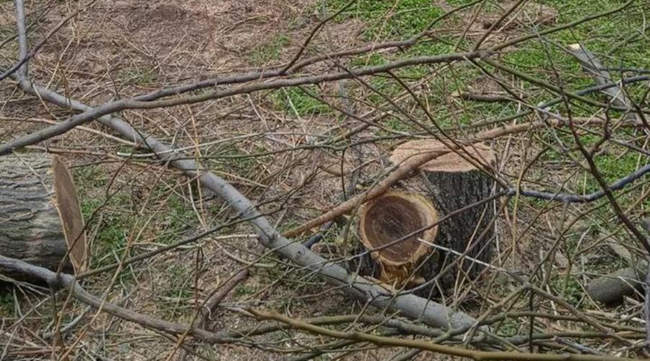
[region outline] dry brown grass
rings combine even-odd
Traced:
[[[318,23],[317,0],[211,1],[98,1],[56,34],[30,63],[34,80],[91,105],[139,94],[171,84],[284,63],[298,50],[307,32]],[[277,90],[164,109],[124,111],[120,116],[141,130],[182,148],[259,204],[260,211],[269,213],[282,231],[327,211],[340,202],[344,187],[338,177],[321,169],[344,167],[363,166],[361,185],[371,184],[389,164],[386,158],[390,149],[418,129],[401,118],[399,126],[386,121],[355,136],[355,141],[394,136],[341,153],[341,149],[309,148],[317,142],[338,135],[360,124],[333,111],[309,112],[285,99],[303,100],[309,97],[293,97],[289,90]],[[186,324],[191,322],[197,307],[218,285],[251,263],[251,276],[228,296],[214,316],[213,329],[248,329],[259,322],[241,313],[244,307],[270,308],[297,318],[356,313],[365,307],[284,260],[268,254],[251,234],[255,232],[248,224],[238,224],[197,242],[127,267],[118,274],[106,272],[84,282],[88,291],[135,311]],[[223,202],[177,172],[158,164],[152,156],[109,138],[110,131],[92,122],[88,130],[76,129],[48,142],[47,148],[63,155],[74,171],[89,226],[93,266],[100,266],[180,240],[198,231],[232,221],[236,215]],[[567,265],[567,257],[581,265],[618,260],[597,235],[610,231],[599,225],[612,220],[612,213],[589,215],[563,234],[567,219],[581,214],[589,206],[522,202],[505,210],[498,222],[498,266],[527,275],[543,264],[542,276],[556,280],[575,278],[580,289],[590,277],[577,264]],[[69,359],[163,360],[175,353],[175,340],[86,307],[60,297],[57,301],[65,323],[84,312],[83,322],[64,337],[65,346],[79,340]],[[462,83],[479,92],[502,90],[487,78],[461,79],[463,74],[477,69],[455,64],[431,69],[409,83],[418,94],[443,94],[429,110],[449,113],[449,129],[457,134],[470,134],[475,130],[466,128],[467,118],[484,118],[482,112],[444,92]],[[44,352],[38,356],[14,354],[15,359],[50,359],[51,339],[44,339],[40,332],[52,330],[52,305],[45,295],[13,289],[10,298],[3,298],[1,314],[5,326],[17,322],[26,310],[34,310],[13,334],[0,333],[0,345],[12,337],[27,351]],[[23,94],[13,83],[6,81],[0,84],[0,143],[43,127],[43,121],[60,121],[72,114]],[[258,345],[202,346],[196,349],[212,360],[287,359],[282,347],[293,348],[318,340],[295,332],[258,337]],[[499,171],[514,182],[536,153],[545,147],[536,134],[521,134],[495,142]],[[510,279],[491,274],[480,284],[455,290],[465,298],[446,301],[478,314],[497,303],[515,287]],[[329,24],[315,39],[307,55],[321,54],[362,44],[366,23],[355,18]],[[561,184],[578,187],[580,180],[567,173],[564,164],[548,160],[528,173],[523,185],[554,189]],[[53,3],[36,1],[29,5],[31,19],[43,14],[31,36],[35,40],[79,5],[70,1]],[[356,84],[347,90],[354,101],[354,111],[368,119],[391,107],[373,102],[373,92]],[[317,93],[336,106],[346,107],[340,83],[322,85]],[[370,349],[341,357],[347,360],[388,359],[397,349]],[[12,3],[0,1],[0,35],[13,29]],[[415,117],[425,118],[402,89],[393,98]],[[16,50],[13,41],[0,50],[0,64],[12,64]],[[504,41],[524,32],[523,28],[509,27],[489,42]],[[543,321],[549,331],[575,330],[575,324]],[[462,18],[452,18],[442,36],[457,36]],[[615,312],[638,314],[638,301],[630,300]],[[611,237],[632,249],[632,243],[619,226]],[[581,299],[590,315],[606,312],[589,300]],[[307,69],[314,73],[333,70],[336,65],[324,63]],[[540,311],[559,312],[556,303],[540,301]],[[467,38],[474,39],[485,25],[472,23]],[[542,25],[556,21],[552,9],[546,8]],[[504,76],[509,86],[526,94],[518,81]],[[571,298],[583,290],[553,289]],[[511,308],[525,311],[527,300],[518,300]],[[400,50],[382,51],[388,57],[400,57]],[[567,239],[582,239],[576,251]],[[422,353],[418,361],[440,356]]]

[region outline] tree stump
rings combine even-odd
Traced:
[[[485,267],[476,261],[489,262],[491,257],[494,234],[495,201],[483,201],[492,195],[495,189],[495,182],[489,174],[489,167],[495,163],[495,155],[488,146],[481,144],[473,144],[444,155],[422,165],[415,176],[403,182],[403,186],[410,191],[419,193],[432,200],[442,222],[438,226],[438,236],[434,243],[449,250],[438,249],[441,255],[438,259],[431,258],[421,271],[427,280],[435,277],[449,264],[458,261],[437,279],[443,288],[448,288],[465,276],[474,280]],[[415,155],[434,150],[446,149],[445,145],[437,141],[428,139],[407,142],[397,147],[390,158],[395,165]],[[482,201],[479,205],[471,206]]]
[[[56,270],[63,260],[64,270],[80,272],[86,268],[87,248],[83,222],[76,191],[70,172],[59,157],[47,154],[19,153],[0,157],[0,254],[54,270]],[[0,269],[0,273],[12,277],[17,276]]]
[[[434,242],[437,232],[436,223],[438,219],[437,213],[431,202],[417,194],[398,192],[389,192],[362,205],[359,212],[359,234],[361,242],[371,253],[372,258],[379,266],[379,281],[395,287],[401,287],[405,285],[421,283],[414,271],[415,267],[423,256],[433,250],[430,244]]]

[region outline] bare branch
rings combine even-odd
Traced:
[[[536,360],[543,361],[566,360],[585,361],[634,360],[629,358],[622,358],[610,356],[583,355],[571,354],[547,354],[516,352],[494,352],[478,351],[456,347],[447,346],[421,340],[414,340],[398,338],[378,336],[360,332],[345,332],[332,330],[322,327],[309,324],[299,320],[293,319],[274,313],[255,310],[248,310],[260,319],[267,320],[273,320],[288,324],[295,328],[319,335],[327,336],[342,339],[371,342],[378,345],[385,346],[398,346],[418,349],[430,351],[437,353],[462,357],[469,358],[476,360]]]
[[[266,247],[290,259],[297,264],[324,277],[326,281],[342,287],[345,292],[381,308],[386,308],[399,311],[405,316],[420,319],[428,325],[445,328],[457,328],[473,324],[474,320],[467,314],[451,310],[440,304],[410,294],[396,297],[365,278],[347,272],[343,267],[332,263],[315,254],[301,244],[290,241],[276,231],[267,220],[253,207],[252,203],[231,185],[211,172],[203,171],[201,167],[192,160],[174,160],[176,153],[173,149],[152,137],[137,131],[127,123],[118,118],[105,116],[99,119],[103,124],[113,129],[124,137],[150,149],[160,155],[160,160],[182,171],[189,177],[198,179],[202,185],[224,198],[238,212],[240,217],[249,219],[256,228],[261,243]],[[44,88],[39,87],[27,82],[21,82],[25,91],[35,93],[49,101],[62,106],[71,106],[93,113],[93,109],[85,105]]]
[[[26,33],[24,19],[24,11],[23,0],[15,0],[16,6],[17,18],[21,18],[24,20],[18,24],[20,55],[20,59],[17,63],[7,70],[0,74],[0,81],[17,72],[17,79],[23,79],[27,78],[28,66],[28,61],[35,56],[42,46],[71,19],[77,16],[83,9],[79,9],[59,22],[44,38],[39,41],[35,47],[34,47],[27,53]],[[83,8],[91,6],[97,0],[93,0],[92,2]]]
[[[414,65],[444,63],[487,56],[484,50],[470,53],[461,53],[436,56],[416,57],[382,65],[366,67],[347,72],[343,72],[278,80],[243,86],[233,89],[221,91],[214,91],[201,95],[168,100],[154,101],[142,101],[137,98],[109,102],[95,108],[88,110],[54,126],[48,127],[0,146],[0,155],[4,155],[27,145],[31,145],[64,133],[78,126],[110,114],[129,109],[149,109],[197,103],[231,96],[265,90],[301,85],[335,81],[385,72],[391,70]],[[21,86],[34,94],[35,88],[28,82],[22,79]]]
[[[79,300],[99,310],[102,310],[112,315],[128,321],[136,323],[148,328],[176,335],[187,333],[206,342],[215,343],[221,343],[227,341],[219,335],[202,329],[194,328],[166,321],[137,313],[127,309],[109,303],[85,291],[75,280],[73,276],[62,273],[56,273],[41,267],[32,265],[23,261],[2,256],[0,256],[0,264],[7,269],[13,270],[40,280],[45,282],[54,289],[66,288]]]

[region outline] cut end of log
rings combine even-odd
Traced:
[[[63,160],[59,157],[41,153],[16,153],[0,157],[0,232],[0,254],[52,270],[56,270],[63,266],[64,272],[74,271],[78,274],[87,268],[87,242],[84,232],[84,224],[73,179]],[[9,270],[0,267],[0,273],[15,277]]]
[[[408,269],[424,255],[432,251],[432,247],[419,239],[433,243],[437,233],[437,226],[419,232],[417,231],[436,223],[438,219],[436,210],[428,200],[416,194],[397,192],[389,192],[366,203],[360,208],[360,222],[359,229],[361,241],[368,250],[378,249],[371,253],[373,257],[382,267],[381,281],[398,280],[403,281],[405,277],[410,277],[409,272],[404,272],[403,265]],[[392,270],[400,269],[400,275],[390,274]],[[396,241],[414,232],[418,232],[400,241]]]
[[[581,48],[580,44],[574,43],[576,44],[572,44],[568,45],[568,49],[572,50],[573,51],[580,51],[581,49]]]
[[[426,163],[419,167],[420,170],[432,172],[465,172],[475,170],[478,168],[476,164],[493,164],[496,160],[494,152],[487,145],[478,143],[476,144],[468,145],[440,156]],[[407,160],[412,157],[420,156],[429,152],[438,152],[450,149],[447,146],[438,141],[430,139],[410,141],[402,144],[395,149],[390,157],[390,161],[394,164],[399,164]]]
[[[71,175],[68,168],[60,157],[54,155],[52,169],[54,177],[54,191],[56,206],[59,213],[63,228],[64,235],[67,247],[70,253],[69,258],[76,273],[80,273],[86,270],[88,257],[86,243],[86,236],[84,230],[84,224],[75,186]]]

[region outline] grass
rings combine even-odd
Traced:
[[[79,196],[82,215],[86,223],[98,228],[94,240],[92,267],[99,266],[106,262],[113,263],[114,259],[105,257],[114,250],[122,249],[125,245],[128,232],[129,218],[127,213],[120,210],[119,206],[128,201],[126,194],[122,192],[115,193],[106,201],[104,193],[99,196],[96,192],[105,188],[108,184],[109,176],[101,167],[96,165],[84,167],[75,168],[74,176],[76,183],[80,185],[77,190]]]
[[[643,23],[637,12],[629,10],[617,15],[588,22],[574,28],[547,36],[547,41],[532,40],[505,55],[502,61],[515,69],[540,79],[559,84],[570,90],[577,90],[593,85],[593,79],[583,71],[578,62],[570,55],[563,51],[560,47],[575,43],[580,43],[593,53],[607,66],[612,66],[649,68],[650,48],[644,46],[642,41],[634,41],[627,45],[618,47],[621,41],[642,28]],[[627,150],[610,142],[605,142],[602,152],[597,153],[594,160],[605,181],[611,183],[648,163],[638,152]],[[598,1],[594,2],[580,1],[540,1],[557,9],[560,16],[557,23],[562,23],[618,6],[624,2]],[[578,160],[583,160],[582,155],[575,148],[575,141],[569,133],[557,132],[558,138],[550,134],[539,133],[548,143],[557,147],[544,155],[543,160],[567,160],[569,155]],[[583,172],[581,176],[571,181],[578,193],[591,193],[601,189],[594,177]],[[536,86],[524,83],[524,87],[530,90],[528,102],[535,104],[555,96],[545,91],[538,90]],[[594,107],[572,107],[572,116],[587,116],[593,113]],[[598,137],[583,133],[579,140],[589,148],[597,141]],[[620,195],[619,202],[630,205],[638,196],[637,191],[626,195]],[[639,100],[643,85],[632,85],[628,87],[633,99]],[[587,96],[594,100],[602,102],[608,100],[598,92]],[[632,136],[624,131],[616,130],[619,136]],[[612,215],[606,206],[600,213]],[[560,148],[560,144],[571,150],[569,154]],[[619,112],[609,112],[613,118],[620,116]],[[607,229],[611,229],[615,224],[603,224]],[[560,105],[553,108],[562,111],[564,106]],[[621,74],[611,73],[615,79]],[[495,113],[483,108],[486,113]]]
[[[409,36],[414,35],[426,29],[433,19],[439,16],[443,13],[441,9],[432,5],[431,1],[423,0],[405,0],[389,1],[357,0],[351,8],[344,12],[345,17],[355,17],[361,19],[368,25],[364,32],[365,40],[374,40]],[[329,12],[330,14],[350,2],[345,0],[333,0],[328,2]]]
[[[80,194],[86,194],[90,191],[105,186],[108,180],[103,168],[97,165],[92,165],[88,166],[80,167],[74,169],[73,174],[74,178],[79,182],[78,190]]]
[[[114,199],[106,203],[100,200],[91,200],[82,200],[82,213],[87,222],[89,222],[89,218],[93,213],[97,214],[96,211],[101,212],[101,219],[90,220],[91,224],[98,229],[93,240],[91,267],[100,267],[115,262],[114,253],[121,254],[125,248],[133,219],[129,215],[115,208],[116,203],[121,202]],[[103,209],[99,210],[100,206]]]
[[[388,117],[386,120],[382,121],[382,126],[383,124],[386,128],[399,132],[406,132],[412,129],[412,127],[411,126],[401,119],[396,117]]]
[[[2,289],[3,293],[0,293],[0,317],[8,317],[14,314],[15,310],[14,298],[12,293],[10,290]]]
[[[255,173],[259,161],[257,157],[251,156],[251,153],[263,153],[267,151],[263,148],[255,147],[255,151],[250,153],[245,151],[236,144],[232,144],[228,143],[223,145],[211,152],[208,158],[211,169],[236,174],[242,177],[249,177]]]
[[[318,100],[313,96],[321,96],[320,90],[315,86],[304,86],[302,89],[297,87],[282,89],[273,92],[271,98],[274,108],[282,111],[288,115],[293,116],[312,116],[316,115],[329,114],[333,112],[330,106]]]
[[[135,185],[119,187],[120,182],[114,181],[113,187],[109,191],[109,197],[105,198],[105,189],[108,185],[110,174],[105,172],[98,166],[75,168],[74,175],[77,183],[81,185],[78,190],[82,215],[87,223],[90,223],[90,230],[96,229],[93,241],[93,267],[98,267],[115,262],[114,254],[121,255],[125,250],[129,237],[135,236],[143,226],[137,217],[133,217],[134,208],[141,207],[140,200],[132,198],[134,193],[129,192]],[[156,243],[168,244],[179,240],[179,235],[196,224],[196,219],[191,207],[173,186],[158,182],[152,189],[151,199],[160,200],[156,207],[166,209],[154,224],[146,227],[155,227]],[[96,194],[97,190],[101,190],[101,194]]]
[[[577,280],[572,276],[568,274],[566,275],[561,275],[561,274],[553,278],[550,282],[550,288],[556,292],[554,293],[560,296],[569,303],[574,306],[579,306],[584,296],[582,288]]]
[[[253,287],[249,286],[245,284],[241,284],[236,287],[233,292],[234,292],[234,296],[237,298],[251,295],[255,293],[256,289]]]
[[[611,184],[622,177],[631,173],[648,163],[647,159],[636,152],[622,146],[606,142],[593,156],[594,162],[599,172],[606,183]],[[546,134],[544,137],[549,143],[557,146],[544,154],[540,159],[544,161],[568,160],[567,155],[571,158],[578,160],[585,166],[588,166],[582,154],[577,148],[577,144],[574,137],[566,132],[556,132],[556,135]],[[585,171],[586,178],[581,178],[580,181],[584,186],[580,188],[580,192],[589,193],[602,190],[595,177]],[[580,143],[589,151],[593,150],[593,146],[600,140],[599,136],[584,134],[580,136]],[[571,151],[567,152],[563,149],[568,149]],[[558,147],[561,143],[562,147]]]
[[[94,236],[93,267],[112,263],[123,254],[127,241],[143,231],[130,250],[133,255],[175,242],[199,228],[196,213],[188,197],[187,184],[163,184],[154,180],[136,182],[127,175],[112,186],[113,190],[123,187],[111,198],[105,201],[104,193],[112,175],[104,165],[75,168],[84,217],[99,213],[91,225]],[[634,41],[609,54],[615,44],[639,29],[643,19],[628,12],[608,19],[601,19],[548,36],[547,43],[534,39],[499,55],[498,59],[512,68],[537,78],[575,90],[592,85],[593,81],[573,58],[559,48],[580,41],[610,66],[650,67],[650,53],[644,41]],[[205,277],[204,289],[210,289],[209,282],[231,272],[225,257],[210,247],[210,241],[196,251],[210,260],[210,272],[199,274],[180,252],[169,252],[129,267],[108,299],[113,300],[120,285],[126,291],[151,281],[157,291],[152,295],[130,294],[126,307],[142,310],[159,310],[165,319],[183,322],[193,310],[194,277]],[[395,71],[430,109],[436,124],[444,128],[467,127],[476,123],[509,115],[526,108],[516,103],[481,103],[452,99],[451,92],[469,89],[483,73],[464,61],[449,65],[413,66]],[[560,250],[573,260],[586,256],[584,264],[573,262],[571,272],[549,267],[549,285],[552,293],[563,298],[576,307],[585,308],[579,275],[608,272],[623,265],[619,257],[609,254],[605,245],[589,250],[599,235],[622,228],[608,205],[592,213],[584,222],[596,229],[582,240],[578,231],[567,235]],[[376,41],[402,39],[421,31],[443,11],[425,0],[378,1],[358,0],[337,21],[354,18],[366,22],[361,40]],[[307,295],[326,295],[319,279],[306,277],[304,272],[277,261],[275,267],[253,272],[254,282],[239,284],[230,296],[237,302],[274,283],[261,297],[262,306],[285,310],[299,316],[314,310]],[[521,168],[516,162],[526,146],[530,144],[532,154],[545,143],[552,147],[526,176],[538,181],[525,184],[529,188],[551,191],[576,168],[551,170],[553,162],[582,159],[570,134],[558,131],[559,141],[551,131],[542,131],[517,135],[508,140],[510,182]],[[290,119],[318,117],[331,120],[332,126],[338,125],[338,113],[306,92],[328,99],[336,99],[337,93],[325,87],[307,86],[273,91],[259,109],[271,126],[271,132],[297,132]],[[258,181],[260,172],[273,172],[273,167],[284,155],[253,157],[249,155],[265,152],[264,142],[251,142],[214,145],[202,164],[210,169]],[[443,54],[456,51],[457,32],[444,33],[460,19],[439,24],[439,33],[410,48],[378,52],[348,59],[351,67],[377,65],[408,57]],[[645,164],[647,158],[609,142],[594,159],[606,181],[610,183]],[[397,132],[421,132],[381,96],[356,84],[348,89],[353,99],[362,99],[359,115],[373,107],[394,114],[383,119],[381,125]],[[371,86],[397,102],[411,116],[432,128],[431,121],[394,79],[382,74],[364,78]],[[283,61],[295,36],[281,33],[259,43],[247,56],[252,64],[262,66]],[[233,98],[223,103],[219,100],[192,114],[209,135],[218,137],[221,129],[202,119],[201,112],[219,107],[219,112],[245,115],[237,125],[236,133],[260,131],[246,122],[251,113]],[[556,7],[560,12],[559,24],[615,6],[621,2],[599,1],[541,1]],[[280,230],[290,229],[327,208],[322,205],[314,206],[312,215],[292,202],[314,203],[310,200],[290,199],[287,214],[273,214]],[[295,174],[286,172],[286,178],[263,192],[244,185],[241,189],[266,211],[275,205],[262,203],[295,185]],[[556,97],[552,93],[501,72],[494,73],[525,96],[528,103],[535,104]],[[526,216],[549,206],[556,207],[538,221],[540,228],[556,221],[557,203],[525,198],[522,220],[514,217],[507,219],[525,229]],[[120,72],[120,79],[139,85],[155,85],[160,80],[152,70],[138,67]],[[589,193],[600,189],[594,179],[582,171],[568,182],[566,192]],[[236,216],[219,199],[207,205],[208,221]],[[507,318],[496,332],[503,337],[521,333],[521,319]],[[639,199],[642,188],[624,195],[616,193],[622,205],[627,206]],[[639,134],[617,130],[616,137],[640,147]],[[546,245],[537,243],[523,246],[535,263]],[[0,296],[0,313],[14,313],[13,298]],[[495,302],[510,290],[507,284],[485,294]],[[342,227],[333,226],[323,242],[336,243]],[[509,229],[501,223],[503,249],[510,247]],[[327,1],[328,14],[346,4],[346,0]],[[650,208],[650,199],[629,213],[634,217]],[[583,132],[580,139],[589,147],[599,138]],[[174,127],[169,137],[185,143],[183,132]],[[594,108],[575,106],[574,115],[589,115]],[[567,206],[574,215],[595,204]],[[372,157],[382,157],[390,150],[381,143]],[[640,97],[642,86],[630,86],[631,96]],[[133,194],[134,189],[142,189],[146,196],[137,199]],[[370,135],[368,130],[359,139],[382,135],[382,130]],[[453,7],[470,0],[447,0]],[[470,45],[473,39],[460,42],[460,51]],[[604,101],[603,95],[593,94],[590,99]],[[250,228],[240,227],[231,232],[249,232]],[[335,305],[331,312],[341,312],[342,305]],[[269,264],[278,260],[272,257],[261,262]],[[467,128],[467,137],[479,130]],[[152,216],[152,222],[145,226],[143,220]],[[137,211],[145,205],[143,199],[149,200],[141,214]],[[512,310],[525,309],[526,305],[518,305]],[[535,119],[530,117],[517,120],[523,122]],[[559,144],[566,144],[568,151],[561,149]],[[230,319],[224,318],[222,323],[229,325]],[[500,141],[494,147],[502,151]],[[607,204],[604,198],[596,204]],[[300,143],[300,134],[293,139]],[[117,325],[111,334],[119,332]],[[576,255],[586,249],[589,253]]]
[[[137,85],[142,86],[150,86],[156,84],[158,80],[158,75],[155,70],[147,67],[128,67],[120,72],[119,77],[123,82]]]
[[[500,323],[499,322],[499,327],[497,330],[499,336],[504,337],[508,337],[516,335],[521,327],[521,322],[517,319],[507,318]]]
[[[172,264],[167,270],[165,279],[167,283],[159,296],[160,304],[169,318],[177,319],[182,316],[186,316],[192,309],[187,306],[193,294],[191,287],[193,281],[191,275],[184,265]]]
[[[183,235],[197,225],[197,221],[196,216],[183,191],[183,187],[171,184],[159,183],[152,190],[152,199],[157,200],[153,206],[159,209],[164,209],[155,225],[156,229],[155,232],[156,236],[155,241],[162,244],[170,244],[179,241]],[[199,192],[194,188],[192,192],[195,196]]]
[[[290,44],[290,38],[285,34],[280,33],[272,37],[271,40],[256,47],[251,51],[250,58],[251,62],[256,65],[264,65],[274,60],[278,60],[284,48]]]

